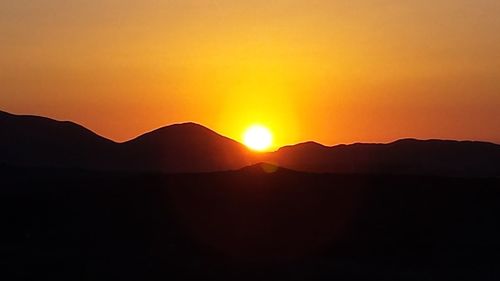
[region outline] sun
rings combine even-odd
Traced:
[[[267,149],[271,146],[272,142],[272,136],[271,131],[267,128],[263,126],[259,125],[253,125],[246,130],[243,137],[244,144],[248,147],[253,150],[259,151],[263,151]]]

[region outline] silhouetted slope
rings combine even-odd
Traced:
[[[113,153],[115,143],[98,135],[83,127],[74,123],[66,121],[58,121],[44,117],[15,115],[0,111],[0,163],[13,165],[28,166],[71,167],[100,169],[112,165],[112,160],[107,156]]]
[[[164,127],[145,134],[125,143],[121,144],[121,149],[127,156],[127,163],[131,164],[128,168],[134,170],[171,172],[203,172],[236,169],[250,164],[250,154],[246,147],[236,141],[220,135],[215,132],[195,123],[184,123]]]
[[[418,174],[431,174],[465,176],[500,176],[500,145],[483,142],[439,140],[426,140],[404,139],[388,144],[366,144],[360,143],[349,145],[341,145],[330,147],[323,146],[315,143],[306,143],[284,147],[275,152],[268,155],[268,159],[282,166],[297,170],[313,172],[358,173]]]
[[[12,165],[31,166],[66,167],[109,170],[143,171],[170,172],[202,172],[235,169],[251,164],[248,151],[245,146],[235,141],[220,135],[202,126],[192,123],[178,124],[164,127],[145,134],[125,143],[115,143],[99,136],[85,128],[72,122],[52,120],[48,118],[33,116],[23,116],[0,112],[0,163]]]
[[[69,122],[63,122],[37,116],[21,116],[0,112],[0,164],[29,166],[70,167],[103,170],[147,171],[172,173],[183,172],[206,172],[238,169],[258,162],[270,162],[294,170],[309,172],[391,174],[426,174],[456,176],[493,176],[500,177],[500,145],[485,142],[406,139],[387,144],[357,144],[328,147],[314,142],[310,142],[284,147],[275,152],[260,154],[252,153],[243,145],[195,123],[186,123],[167,126],[145,134],[125,143],[116,143],[101,137],[79,125]]]

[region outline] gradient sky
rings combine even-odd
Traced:
[[[33,114],[74,121],[114,140],[123,141],[164,125],[187,121],[194,121],[240,141],[244,129],[254,123],[265,124],[275,133],[276,146],[310,140],[328,144],[361,142],[385,142],[405,137],[489,140],[500,143],[500,0],[377,1],[373,0],[328,1],[324,0],[256,0],[248,1],[226,0],[165,0],[161,1],[101,0],[0,0],[0,109],[19,114]]]

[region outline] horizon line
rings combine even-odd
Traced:
[[[56,118],[39,115],[29,114],[20,114],[14,113],[0,109],[0,113],[3,113],[19,117],[32,117],[43,118],[58,122],[69,122],[82,127],[100,137],[118,144],[126,143],[152,132],[165,128],[178,125],[184,125],[193,124],[209,130],[214,133],[220,136],[234,141],[246,147],[246,145],[235,139],[220,133],[200,123],[193,121],[182,121],[164,125],[153,129],[147,130],[123,141],[118,141],[112,138],[100,134],[88,127],[83,125],[77,121],[71,120],[56,119]],[[295,143],[276,146],[269,150],[261,151],[263,153],[275,152],[283,148],[306,144],[315,144],[327,148],[346,145],[369,144],[388,145],[403,140],[432,141],[446,141],[469,142],[476,142],[491,143],[496,145],[500,145],[500,140],[495,140],[461,139],[435,138],[437,137],[425,138],[411,137],[407,136],[394,139],[390,141],[383,142],[373,142],[357,141],[349,143],[337,143],[332,145],[328,145],[312,140],[306,140]]]

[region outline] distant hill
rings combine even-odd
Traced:
[[[0,111],[0,163],[18,166],[31,166],[77,168],[96,170],[115,170],[165,172],[173,173],[182,172],[205,172],[237,169],[251,164],[250,153],[245,146],[235,141],[220,135],[200,125],[192,123],[177,124],[161,128],[145,134],[124,143],[117,143],[99,136],[87,129],[74,123],[65,121],[58,121],[44,117],[15,115]]]
[[[251,164],[251,154],[245,146],[233,140],[218,134],[210,129],[194,123],[184,123],[164,127],[142,135],[130,141],[120,144],[122,155],[126,155],[126,162],[130,164],[129,168],[134,170],[145,171],[184,172],[205,172],[237,169]]]
[[[113,159],[109,156],[115,152],[117,144],[110,140],[104,138],[77,124],[66,121],[58,121],[44,117],[15,115],[0,111],[0,163],[22,166],[64,167],[73,168],[88,168],[101,169],[109,167],[113,165]]]
[[[460,176],[500,176],[500,145],[485,142],[467,141],[403,139],[387,144],[368,144],[360,143],[349,145],[340,145],[329,147],[310,142],[284,147],[275,152],[268,155],[268,160],[278,165],[301,171],[336,173],[403,174],[418,174]]]
[[[323,173],[443,175],[448,176],[489,176],[500,177],[500,145],[484,142],[464,141],[404,139],[388,144],[364,144],[340,145],[329,147],[313,142],[309,142],[283,147],[274,152],[260,154],[252,153],[243,145],[200,125],[193,123],[176,124],[160,128],[123,143],[117,143],[102,137],[79,125],[66,121],[62,122],[43,117],[15,115],[0,111],[0,164],[18,166],[31,166],[77,168],[96,170],[115,170],[178,173],[190,173],[235,170],[260,162],[268,162],[294,170]]]

